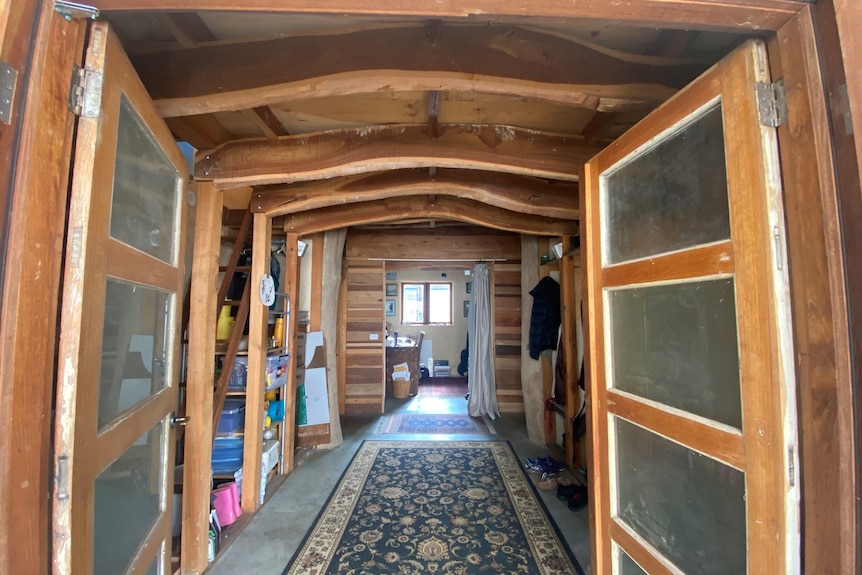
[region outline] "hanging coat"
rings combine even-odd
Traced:
[[[557,349],[558,332],[561,320],[560,303],[560,286],[555,280],[549,277],[545,277],[529,292],[533,299],[529,337],[529,355],[534,359],[538,359],[542,351],[546,349]]]

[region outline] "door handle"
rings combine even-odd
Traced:
[[[170,424],[171,428],[175,428],[179,426],[186,426],[192,418],[188,416],[179,417],[173,414],[170,420]]]

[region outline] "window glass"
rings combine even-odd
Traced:
[[[402,284],[401,305],[401,323],[405,325],[452,324],[452,283],[412,283],[406,282]]]
[[[416,284],[404,283],[402,286],[402,324],[420,324],[424,323],[424,309],[425,305],[424,290],[424,284]]]
[[[451,284],[429,284],[429,323],[441,323],[448,324],[452,323],[451,288]]]

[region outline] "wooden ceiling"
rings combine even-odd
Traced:
[[[582,164],[737,45],[744,38],[737,32],[653,28],[603,21],[506,17],[424,18],[398,16],[205,11],[193,12],[107,10],[102,15],[110,20],[153,100],[175,136],[198,149],[194,176],[224,189],[252,186],[257,208],[291,217],[299,234],[319,231],[327,219],[348,225],[450,220],[546,235],[566,233],[565,221],[578,222],[577,183]]]

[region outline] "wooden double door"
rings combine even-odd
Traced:
[[[798,488],[794,399],[781,192],[774,129],[762,126],[756,102],[768,82],[765,48],[755,41],[740,48],[587,164],[582,188],[591,444],[593,563],[595,574],[781,573],[798,571]],[[184,160],[106,24],[95,23],[87,52],[86,75],[92,84],[78,128],[62,307],[55,442],[54,561],[55,573],[167,573],[171,538],[172,426],[179,372],[178,298],[183,290],[186,168]]]

